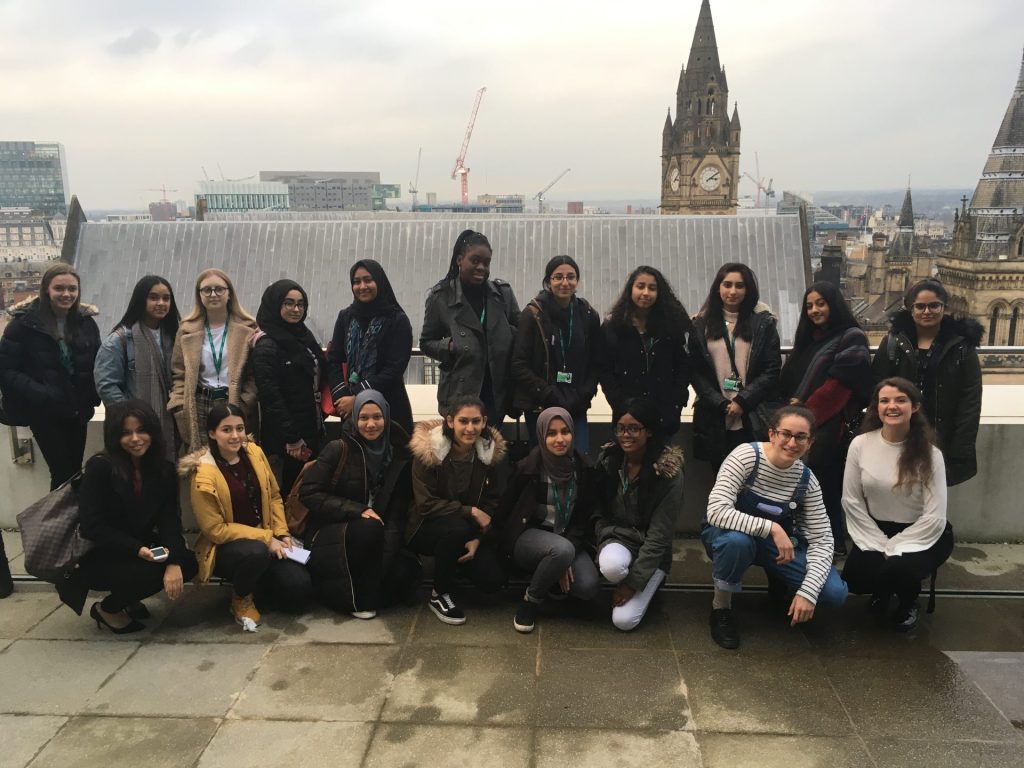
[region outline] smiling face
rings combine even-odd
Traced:
[[[198,289],[201,303],[207,311],[215,311],[226,309],[230,296],[230,292],[226,282],[220,277],[216,275],[209,275],[201,281]]]
[[[128,416],[123,423],[121,436],[119,442],[121,448],[133,459],[137,460],[142,458],[150,448],[152,441],[150,434],[145,429],[139,419],[133,416]]]
[[[232,460],[238,453],[246,438],[245,425],[242,417],[230,415],[220,421],[215,430],[208,432],[208,437],[214,441],[222,457],[226,460]]]
[[[359,412],[356,422],[357,430],[360,436],[369,441],[377,440],[382,435],[385,424],[385,420],[384,415],[380,407],[376,404],[371,402],[363,405]]]
[[[156,283],[150,290],[146,298],[144,322],[153,327],[157,326],[168,314],[170,310],[172,297],[170,289],[167,285],[160,283]]]
[[[944,312],[944,302],[935,292],[928,290],[922,290],[917,293],[911,304],[912,317],[916,326],[922,329],[933,329],[940,325]]]
[[[820,294],[815,291],[811,291],[807,296],[805,303],[805,312],[812,323],[818,328],[822,328],[827,324],[830,313],[830,308],[828,303]]]
[[[352,289],[354,298],[361,303],[368,303],[373,301],[378,296],[378,287],[371,273],[365,268],[361,266],[356,269],[352,279]]]
[[[306,308],[305,300],[301,291],[293,289],[288,292],[283,299],[280,311],[280,316],[284,321],[292,324],[296,324],[301,322],[305,316]]]
[[[729,272],[725,276],[719,286],[719,293],[725,309],[730,312],[738,312],[741,305],[746,297],[747,287],[742,274],[739,272]]]
[[[776,428],[769,428],[769,440],[772,452],[770,458],[774,464],[783,468],[789,467],[805,454],[813,441],[811,435],[811,426],[805,417],[790,414],[783,417]]]
[[[640,422],[628,413],[622,415],[616,423],[615,430],[615,438],[620,448],[628,455],[638,455],[643,453],[652,433]]]
[[[570,265],[564,264],[557,267],[552,273],[548,279],[548,286],[553,296],[563,304],[567,304],[576,292],[578,287],[578,276],[575,269]]]
[[[900,428],[908,426],[912,415],[921,407],[913,403],[909,395],[898,388],[893,386],[884,386],[878,392],[878,416],[883,426]]]
[[[454,442],[457,447],[464,450],[470,448],[480,436],[486,425],[486,418],[477,406],[465,406],[452,415],[446,417],[447,424],[454,434]]]
[[[651,309],[657,301],[658,291],[657,279],[652,275],[640,272],[634,280],[631,290],[631,298],[632,302],[636,308],[642,311],[646,311]]]
[[[565,421],[559,418],[552,418],[548,425],[547,431],[544,437],[546,449],[552,454],[560,457],[568,455],[572,448],[572,434]]]
[[[47,293],[51,306],[55,312],[64,315],[73,307],[79,296],[79,281],[75,275],[67,274],[61,274],[54,277],[47,288]]]
[[[481,244],[468,247],[465,252],[458,260],[459,274],[462,282],[469,285],[482,285],[487,279],[489,275],[492,253],[488,247]]]

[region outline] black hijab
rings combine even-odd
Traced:
[[[308,368],[312,368],[319,357],[320,347],[316,339],[304,322],[308,313],[308,296],[302,287],[293,280],[283,279],[275,282],[266,288],[262,296],[256,320],[260,330],[267,336],[274,340],[286,355]],[[290,323],[281,318],[281,309],[286,296],[293,290],[300,292],[306,305],[300,323]]]
[[[377,261],[370,259],[363,259],[354,263],[350,270],[350,287],[354,278],[356,270],[361,267],[367,270],[373,278],[377,288],[377,296],[370,302],[361,302],[353,296],[353,301],[350,307],[352,314],[360,320],[367,320],[382,315],[392,315],[403,311],[385,272],[383,268]]]

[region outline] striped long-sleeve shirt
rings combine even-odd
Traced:
[[[755,464],[755,449],[749,444],[742,444],[732,451],[722,464],[708,500],[707,519],[710,524],[719,528],[738,531],[761,538],[769,538],[771,531],[772,521],[737,510],[736,501],[739,493]],[[834,541],[818,481],[812,476],[803,503],[795,514],[795,523],[800,533],[808,542],[806,575],[797,593],[814,603],[825,583],[830,572],[834,547]],[[762,449],[758,473],[752,485],[753,490],[764,497],[786,501],[791,498],[802,476],[804,464],[799,460],[785,470],[770,464]]]

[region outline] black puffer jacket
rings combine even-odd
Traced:
[[[657,403],[660,412],[662,434],[668,438],[679,430],[681,412],[687,403],[690,378],[690,366],[685,335],[682,331],[678,337],[656,337],[648,349],[636,327],[605,321],[601,328],[604,339],[605,367],[601,376],[601,387],[614,412],[621,411],[632,397],[647,397]]]
[[[779,398],[778,390],[781,365],[780,340],[775,317],[767,309],[753,313],[752,321],[752,338],[746,378],[743,389],[734,399],[744,410],[744,422],[749,426],[755,439],[766,439],[769,417]],[[697,397],[693,419],[695,456],[700,459],[722,461],[726,454],[724,411],[729,401],[722,392],[707,345],[705,319],[699,315],[693,318],[693,327],[689,341],[689,352],[691,364],[691,381]]]
[[[93,371],[95,358],[101,342],[99,330],[93,317],[97,314],[96,308],[87,304],[80,305],[70,346],[73,375],[69,375],[62,363],[58,342],[45,329],[37,298],[14,306],[8,311],[13,318],[5,330],[0,345],[0,386],[3,392],[4,409],[13,420],[28,424],[46,419],[75,420],[82,423],[89,421],[100,401],[94,384]]]
[[[258,336],[251,354],[251,359],[260,407],[260,444],[266,454],[280,456],[284,454],[286,444],[303,440],[314,452],[319,448],[324,430],[322,413],[313,384],[314,365],[319,368],[321,378],[325,373],[325,360],[321,349],[299,352],[305,357],[291,357],[271,336]]]
[[[889,377],[900,376],[922,386],[923,410],[936,431],[945,461],[947,485],[954,486],[967,480],[977,474],[976,442],[980,419],[982,398],[982,375],[977,349],[982,337],[983,327],[972,319],[943,318],[938,335],[932,345],[932,352],[924,381],[920,382],[916,327],[909,312],[902,310],[893,316],[889,333],[876,352],[872,367],[876,382]]]

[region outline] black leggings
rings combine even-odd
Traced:
[[[305,566],[288,559],[279,559],[271,554],[269,547],[260,540],[241,539],[218,545],[216,550],[214,574],[231,582],[236,596],[242,597],[253,594],[261,609],[268,604],[277,609],[292,612],[302,612],[308,605],[312,591],[311,578]]]
[[[439,594],[452,592],[460,569],[482,593],[497,592],[505,583],[505,575],[492,546],[486,541],[482,541],[474,558],[466,563],[458,564],[458,559],[466,553],[466,542],[481,536],[476,522],[455,514],[424,520],[409,542],[408,547],[417,553],[434,557],[434,589]]]
[[[35,422],[30,425],[33,435],[48,466],[51,480],[50,490],[57,488],[68,479],[81,471],[87,434],[88,423],[82,423],[75,419],[49,419]]]
[[[326,525],[317,532],[312,544],[309,567],[318,596],[327,606],[340,611],[359,611],[376,610],[381,607],[384,536],[385,528],[379,521],[360,517],[349,522]]]
[[[901,606],[909,607],[921,592],[921,582],[948,559],[954,546],[952,527],[948,526],[935,544],[925,551],[907,553],[886,559],[883,553],[872,551],[863,551],[854,545],[847,559],[842,575],[851,593],[885,596],[894,594],[898,597]]]
[[[116,613],[139,601],[163,590],[163,576],[168,563],[156,563],[134,556],[128,556],[95,548],[82,559],[81,568],[90,589],[110,592],[101,603],[101,608],[108,613]],[[198,570],[196,558],[192,552],[188,551],[176,557],[182,570],[183,581],[187,583],[194,578]]]

